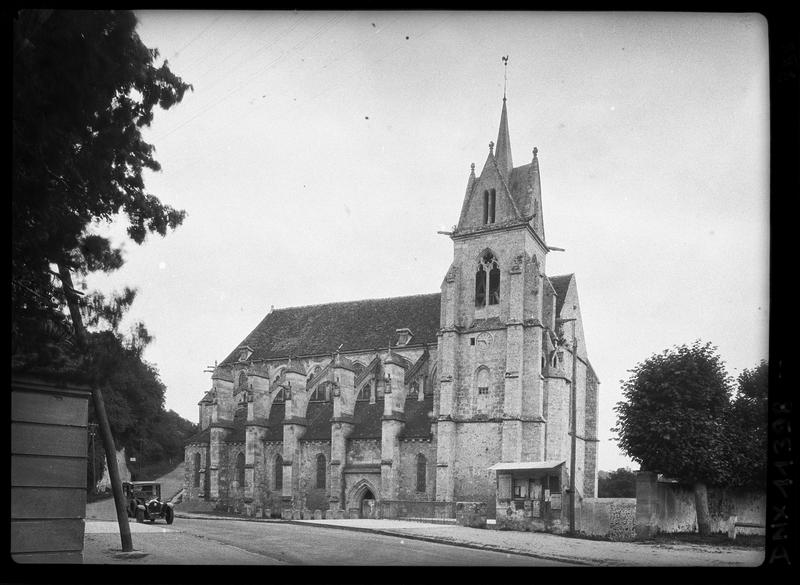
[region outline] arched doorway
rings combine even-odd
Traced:
[[[359,518],[379,518],[376,494],[377,492],[373,485],[367,479],[361,479],[350,491],[347,500],[347,508],[349,514],[357,510]]]
[[[376,499],[373,493],[370,489],[366,489],[363,493],[359,507],[360,511],[360,518],[376,518],[377,514]]]

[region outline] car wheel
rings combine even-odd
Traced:
[[[168,524],[172,524],[174,520],[174,513],[172,509],[171,508],[167,508],[165,515],[166,523]]]
[[[137,509],[136,515],[136,519],[137,523],[143,523],[144,521],[144,511],[139,509]]]

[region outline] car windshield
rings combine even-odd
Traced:
[[[143,496],[160,496],[160,489],[157,489],[161,486],[151,485],[146,485],[134,486],[134,492],[142,495]]]

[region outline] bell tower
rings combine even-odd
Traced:
[[[472,497],[494,502],[494,475],[486,469],[497,462],[536,461],[543,457],[544,435],[541,357],[542,353],[542,291],[547,247],[542,213],[538,150],[533,148],[530,162],[514,168],[512,157],[507,102],[504,94],[496,143],[489,142],[489,152],[478,176],[472,163],[458,223],[449,235],[454,244],[454,259],[442,283],[439,353],[440,358],[438,407],[434,411],[437,421],[437,500],[451,501]]]

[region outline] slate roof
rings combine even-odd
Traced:
[[[431,421],[429,414],[433,409],[433,394],[428,394],[420,402],[415,396],[406,400],[404,408],[406,418],[406,422],[403,432],[403,438],[430,438],[431,434]]]
[[[428,343],[435,344],[440,321],[440,293],[322,304],[272,310],[236,348],[247,344],[254,349],[251,360],[285,358],[290,356],[332,354],[341,345],[342,351],[369,350],[396,342],[396,329],[409,328],[414,334],[412,344]],[[221,363],[227,364],[237,361],[235,348]]]
[[[366,401],[356,401],[353,416],[355,425],[349,439],[381,439],[382,418],[384,407],[383,398],[376,400],[375,404],[371,404]]]
[[[237,408],[234,415],[233,424],[234,426],[232,431],[228,437],[226,442],[231,443],[242,443],[246,441],[246,432],[245,427],[247,419],[247,407],[242,408]]]
[[[191,436],[184,441],[184,446],[192,443],[207,444],[210,442],[210,428],[205,429],[200,431]]]
[[[309,402],[306,413],[306,417],[308,425],[305,433],[302,438],[304,440],[331,440],[331,419],[333,415],[333,404],[330,400],[325,402]]]
[[[548,277],[556,293],[556,316],[559,316],[562,308],[570,280],[573,278],[574,274],[566,274],[568,275],[563,275]]]
[[[270,409],[270,413],[267,422],[268,428],[265,439],[268,441],[283,441],[283,423],[285,412],[285,403],[273,403]]]
[[[529,174],[531,163],[529,163],[519,167],[515,167],[511,172],[507,183],[513,199],[522,215],[525,216],[532,214],[531,203],[531,198],[527,190],[530,183]]]

